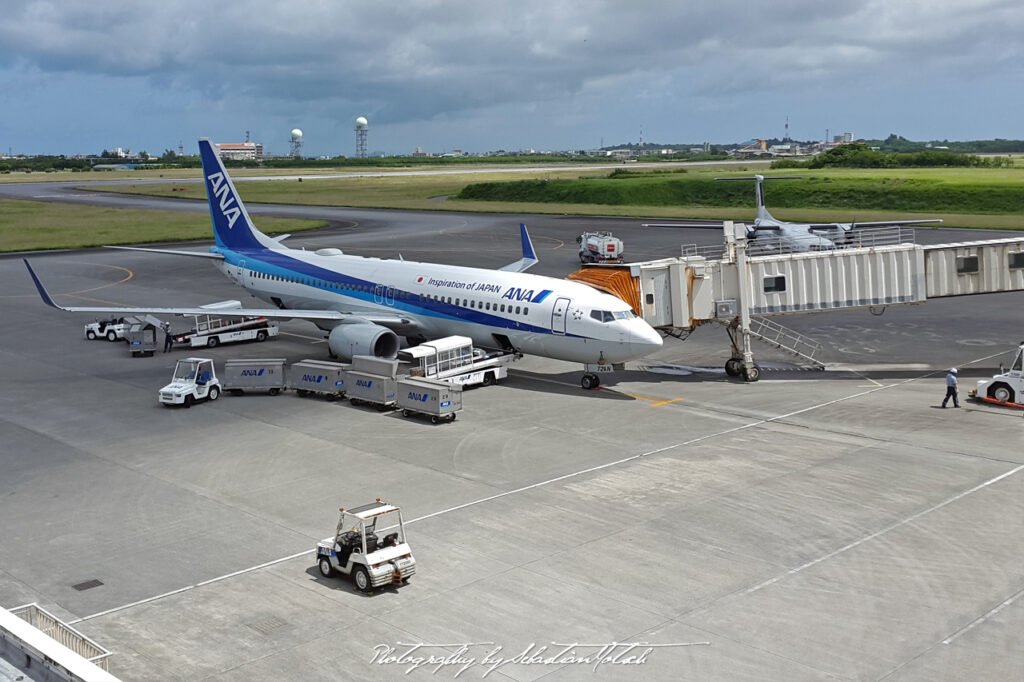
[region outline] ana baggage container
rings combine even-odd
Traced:
[[[343,371],[347,397],[353,405],[366,404],[372,404],[381,409],[395,405],[397,391],[397,380],[391,377],[350,370]]]
[[[357,355],[352,358],[351,370],[376,375],[392,378],[396,378],[398,365],[398,360],[391,360],[369,356]]]
[[[435,425],[442,420],[450,422],[455,420],[457,412],[462,411],[462,385],[450,385],[447,381],[413,377],[403,377],[398,380],[396,403],[406,417],[414,414],[427,415]]]
[[[230,359],[226,361],[225,368],[221,378],[222,387],[235,395],[240,395],[246,391],[265,391],[272,395],[276,395],[286,388],[285,379],[285,370],[286,358],[266,358],[264,359]]]
[[[330,400],[336,399],[345,395],[346,391],[344,373],[350,366],[346,364],[308,359],[290,365],[287,374],[287,387],[293,389],[301,396],[311,394],[323,396]]]

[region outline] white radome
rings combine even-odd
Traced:
[[[303,135],[301,129],[296,128],[291,130],[291,140],[296,141],[301,140]]]
[[[355,121],[357,127],[368,127],[368,121],[365,117],[361,116]]]

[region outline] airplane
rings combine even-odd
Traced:
[[[468,336],[477,345],[585,364],[581,385],[586,389],[599,387],[598,372],[647,355],[662,347],[662,337],[619,298],[578,282],[524,273],[538,260],[525,225],[520,226],[522,259],[497,270],[347,255],[335,247],[309,251],[289,248],[280,243],[288,236],[272,238],[257,230],[209,139],[201,138],[199,144],[215,240],[208,253],[138,247],[113,247],[206,259],[236,284],[274,308],[217,307],[216,315],[308,320],[326,332],[331,355],[348,361],[355,354],[395,359],[400,347],[399,334],[411,344],[451,335]],[[65,311],[128,314],[139,313],[187,315],[209,314],[209,308],[59,306],[49,295],[28,261],[24,261],[45,304]]]
[[[762,185],[765,180],[788,179],[799,179],[799,176],[765,176],[758,174],[753,176],[715,179],[728,181],[741,180],[755,180],[755,191],[757,212],[754,222],[747,226],[747,240],[761,239],[759,244],[767,250],[798,252],[834,249],[854,242],[854,229],[933,223],[941,223],[943,219],[900,220],[841,223],[796,223],[778,220],[770,214],[765,205]],[[644,227],[721,227],[721,223],[702,223],[693,222],[685,224],[643,224]]]

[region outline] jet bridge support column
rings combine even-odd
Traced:
[[[759,378],[759,370],[755,364],[751,347],[750,320],[750,306],[748,281],[749,275],[747,264],[747,232],[745,224],[726,221],[724,227],[727,244],[736,262],[737,282],[737,304],[739,308],[739,317],[729,327],[733,355],[726,364],[727,373],[731,375],[742,375],[746,382],[756,382]]]

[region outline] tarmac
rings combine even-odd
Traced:
[[[0,606],[36,602],[114,653],[109,672],[125,680],[381,680],[412,679],[575,680],[1019,680],[1024,678],[1024,421],[1023,412],[969,402],[965,395],[976,379],[994,373],[1021,341],[1018,292],[891,307],[880,318],[863,309],[779,319],[824,344],[828,371],[800,370],[780,352],[756,347],[763,380],[749,385],[724,375],[729,343],[722,328],[702,328],[586,392],[579,387],[580,367],[543,358],[523,357],[499,386],[466,390],[460,418],[448,425],[293,394],[229,396],[187,410],[162,408],[156,398],[179,357],[327,358],[324,338],[309,324],[286,322],[278,339],[131,359],[124,344],[85,340],[81,326],[96,316],[64,313],[43,306],[19,258],[0,257],[0,369],[5,380],[0,410]],[[677,254],[680,232],[643,230],[641,220],[362,212],[349,225],[289,239],[290,246],[339,246],[347,252],[493,267],[517,259],[518,221],[527,220],[541,259],[537,272],[563,275],[576,267],[574,236],[587,227],[614,230],[634,259]],[[248,296],[204,262],[126,251],[87,250],[31,257],[42,280],[62,304],[189,305]],[[379,498],[402,506],[418,570],[407,585],[362,594],[345,577],[323,579],[314,562],[315,543],[333,533],[339,509]],[[940,409],[946,368],[961,367],[961,408]],[[960,241],[959,232],[926,231],[930,241]]]

